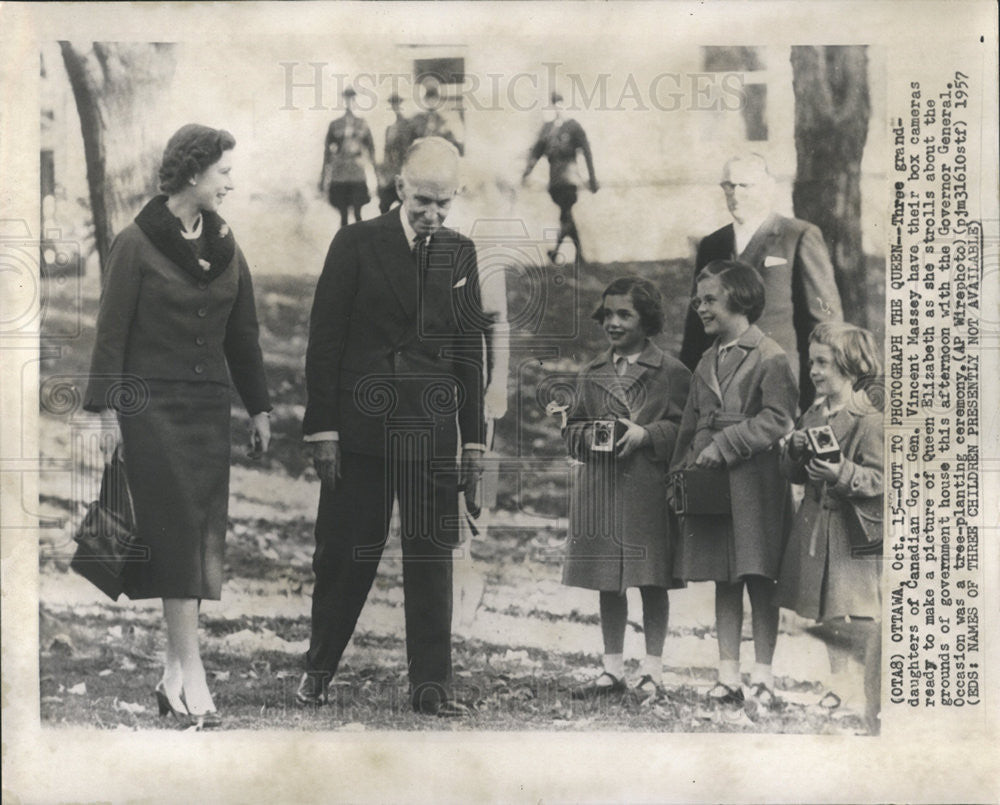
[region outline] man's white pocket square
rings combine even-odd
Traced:
[[[769,256],[771,255],[765,257],[764,262],[764,267],[769,267],[788,264],[786,263],[788,262],[785,258],[777,256]]]
[[[457,282],[453,285],[453,289],[457,289],[463,287],[467,281],[467,277],[463,277]]]

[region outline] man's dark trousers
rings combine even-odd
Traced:
[[[342,471],[334,490],[322,487],[315,531],[316,547],[312,566],[316,577],[312,607],[312,637],[306,667],[311,672],[335,673],[372,585],[386,542],[393,501],[398,496],[401,532],[406,640],[411,695],[415,708],[433,711],[440,700],[451,697],[452,550],[458,539],[457,472],[453,466],[432,466],[429,447],[430,433],[403,431],[388,439],[386,457],[342,452]]]

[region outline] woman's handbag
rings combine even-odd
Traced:
[[[133,509],[125,473],[124,461],[119,448],[105,466],[98,500],[91,503],[74,537],[77,547],[70,567],[115,601],[123,592],[125,563],[129,561],[143,561],[146,557],[146,550],[135,545],[135,530]]]
[[[730,488],[728,472],[721,470],[689,468],[675,471],[670,474],[668,480],[668,498],[675,513],[679,515],[731,515],[731,505]]]
[[[881,556],[883,548],[883,499],[881,495],[873,498],[844,499],[840,505],[844,516],[851,555],[854,558]]]

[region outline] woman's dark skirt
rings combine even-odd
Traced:
[[[149,381],[149,402],[139,412],[120,415],[127,477],[133,499],[138,542],[149,549],[148,560],[127,565],[125,576],[125,592],[131,598],[177,598],[220,599],[221,593],[225,536],[227,527],[230,456],[230,396],[228,386],[216,383]]]
[[[339,182],[335,181],[330,183],[328,194],[330,204],[339,211],[352,207],[360,208],[367,204],[371,199],[366,182],[362,181]]]

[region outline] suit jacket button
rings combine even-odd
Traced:
[[[205,337],[198,335],[195,340],[197,345],[201,346],[205,345]]]
[[[198,283],[198,288],[202,290],[203,290],[207,289],[208,285],[206,282],[203,281]]]
[[[196,374],[201,374],[205,372],[205,367],[203,363],[199,363],[194,366],[194,370]]]
[[[206,317],[207,313],[207,308],[203,307],[197,310],[197,316],[201,318],[202,318]]]

